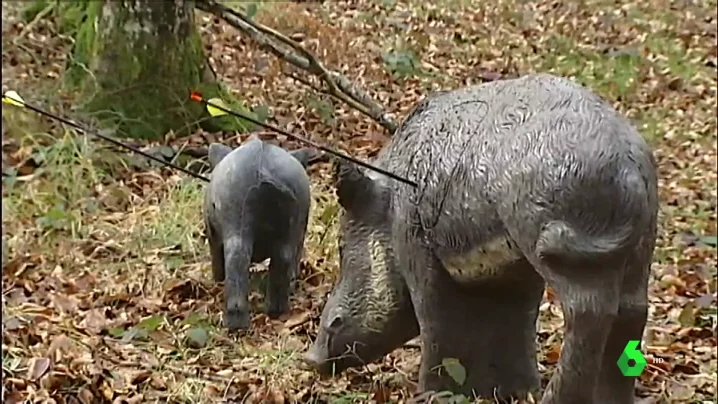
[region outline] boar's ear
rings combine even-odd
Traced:
[[[233,150],[229,147],[218,143],[211,143],[209,147],[208,153],[210,166],[213,168],[228,154]]]
[[[309,147],[311,148],[303,148],[290,151],[290,154],[302,164],[306,168],[309,164],[310,160],[314,158],[318,153],[317,149]]]
[[[334,180],[340,205],[347,210],[368,204],[373,196],[373,192],[374,184],[372,179],[368,177],[354,164],[343,159],[334,159]]]

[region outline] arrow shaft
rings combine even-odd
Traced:
[[[294,139],[310,145],[316,148],[336,156],[350,161],[365,168],[375,171],[399,181],[417,188],[416,183],[390,172],[374,166],[357,159],[321,145],[314,142],[301,136],[290,133],[272,125],[260,122],[258,120],[216,104],[208,102],[202,98],[191,97],[195,100],[239,118],[244,119],[257,125],[271,130],[282,135],[290,137]]]
[[[260,122],[254,118],[241,114],[219,105],[206,101],[193,92],[191,99],[198,101],[228,114],[248,121],[260,126],[310,145],[318,149],[349,161],[368,169],[372,170],[409,185],[413,187],[417,187],[416,182],[409,180],[390,172],[324,146],[298,135],[292,134],[272,125]],[[162,165],[173,168],[191,176],[206,182],[210,181],[208,178],[172,163],[164,160],[98,132],[88,130],[82,126],[65,118],[46,111],[22,101],[22,105],[26,108],[39,114],[56,120],[81,131],[86,134],[91,134],[112,144],[139,154]],[[3,99],[11,100],[14,103],[18,103],[18,101],[3,94]]]
[[[208,178],[172,163],[159,158],[129,145],[123,143],[113,138],[94,131],[90,131],[80,125],[60,116],[51,113],[29,104],[23,102],[23,106],[28,109],[39,114],[56,120],[81,131],[86,134],[90,134],[122,148],[130,150],[158,163],[176,169],[202,181],[209,182]],[[12,100],[11,98],[4,96],[2,97]]]

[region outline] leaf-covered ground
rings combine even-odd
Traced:
[[[405,402],[415,389],[419,352],[415,344],[396,351],[377,363],[325,380],[302,367],[298,358],[315,334],[318,315],[337,272],[336,227],[337,209],[324,164],[312,167],[313,203],[300,287],[288,316],[273,322],[261,313],[262,294],[251,296],[256,307],[251,334],[240,338],[226,333],[221,325],[222,289],[211,281],[209,258],[200,212],[204,183],[164,170],[135,170],[115,151],[26,112],[3,106],[3,299],[3,401],[106,402],[370,402]],[[301,42],[329,66],[342,72],[386,106],[397,120],[418,100],[435,90],[543,70],[575,78],[611,101],[636,124],[655,149],[660,166],[662,204],[659,239],[650,286],[651,305],[644,349],[649,365],[637,384],[637,394],[648,402],[694,403],[714,401],[716,390],[716,116],[716,0],[671,2],[663,0],[560,2],[438,0],[434,1],[357,0],[349,2],[259,4],[255,18]],[[379,125],[289,77],[281,62],[258,49],[233,28],[199,11],[197,18],[210,59],[220,78],[253,107],[267,110],[278,125],[325,143],[340,144],[366,159],[388,139]],[[3,90],[16,89],[28,101],[70,115],[77,100],[58,90],[71,39],[58,33],[53,16],[30,23],[18,18],[19,3],[3,2]],[[538,334],[540,366],[545,383],[555,369],[562,337],[562,317],[557,301],[548,295],[542,306]],[[236,145],[237,136],[199,133],[191,141],[202,144],[218,137]],[[259,287],[263,281],[260,267],[253,281]],[[245,8],[248,2],[234,2],[236,7]]]

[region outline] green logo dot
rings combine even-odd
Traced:
[[[629,377],[633,377],[640,376],[646,366],[647,362],[642,353],[637,349],[640,344],[640,340],[630,340],[627,344],[617,362],[617,364],[623,375]]]

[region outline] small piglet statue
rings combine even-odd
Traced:
[[[206,194],[204,208],[204,217],[210,249],[213,275],[216,282],[225,281],[225,326],[231,330],[247,330],[250,324],[249,305],[249,265],[270,259],[268,284],[266,293],[267,309],[270,318],[276,318],[289,310],[289,297],[292,292],[302,254],[310,204],[310,185],[306,169],[310,159],[318,152],[314,148],[304,148],[288,152],[280,147],[264,142],[254,135],[247,142],[235,149],[216,143],[209,146],[209,159],[212,170],[211,179]]]

